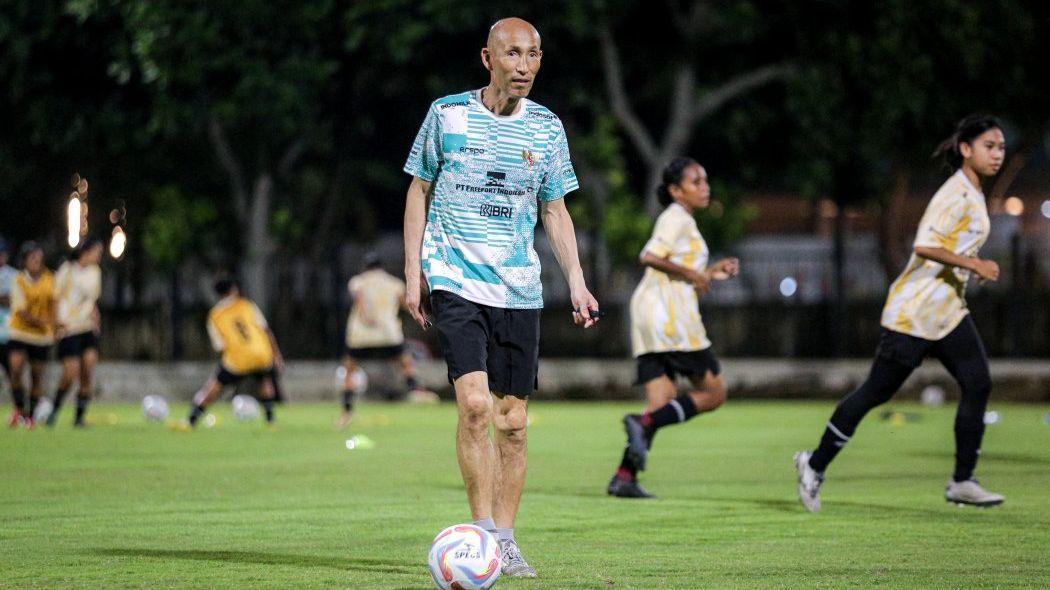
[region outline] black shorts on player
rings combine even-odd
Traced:
[[[0,366],[3,370],[5,375],[10,376],[9,343],[0,343]]]
[[[371,347],[354,347],[344,346],[344,355],[356,360],[391,360],[399,358],[404,351],[404,344],[396,344],[398,345]]]
[[[220,365],[215,377],[218,382],[225,387],[238,384],[245,379],[258,379],[260,380],[269,378],[276,386],[277,376],[274,367],[258,371],[247,373],[236,373],[228,370],[224,366]]]
[[[488,373],[489,391],[521,398],[527,397],[537,389],[540,309],[505,309],[478,304],[446,291],[437,290],[431,293],[431,305],[447,365],[450,384],[467,373],[482,371]]]
[[[83,333],[68,336],[59,340],[57,347],[59,359],[64,359],[72,357],[81,357],[88,350],[93,349],[97,351],[99,347],[99,339],[95,332],[91,331]]]
[[[50,351],[50,345],[35,345],[12,339],[7,345],[9,351],[23,351],[30,361],[41,362],[47,362]]]
[[[720,364],[711,347],[703,350],[693,351],[674,351],[651,353],[640,355],[636,360],[636,378],[635,385],[642,385],[654,379],[665,375],[673,381],[679,376],[690,378],[703,378],[709,371],[716,376],[720,374]]]

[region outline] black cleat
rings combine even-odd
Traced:
[[[636,481],[628,481],[614,475],[607,488],[608,495],[624,498],[635,498],[644,499],[655,498],[655,496],[649,493]]]
[[[646,442],[645,429],[640,420],[640,416],[629,414],[623,417],[623,422],[627,435],[627,455],[635,467],[640,471],[645,469],[648,451],[648,446]]]

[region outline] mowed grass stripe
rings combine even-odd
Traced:
[[[500,588],[879,588],[1045,587],[1050,576],[1050,505],[1044,492],[1050,459],[1050,427],[1041,422],[1047,406],[995,405],[1003,421],[988,428],[978,473],[984,483],[1007,496],[1007,503],[996,509],[962,509],[946,504],[941,495],[953,462],[952,407],[891,406],[919,417],[900,426],[879,418],[883,408],[874,411],[828,473],[822,514],[805,514],[796,502],[792,452],[815,445],[833,404],[792,402],[730,403],[717,412],[659,432],[643,482],[659,500],[627,501],[606,497],[603,491],[623,449],[622,413],[638,410],[637,404],[578,404],[534,402],[531,409],[529,477],[516,532],[526,557],[541,572],[537,580],[501,580]],[[98,424],[88,431],[74,431],[64,419],[54,431],[0,431],[0,587],[23,588],[430,588],[424,559],[432,536],[450,523],[470,520],[454,453],[455,406],[362,405],[357,421],[344,433],[332,430],[335,405],[292,405],[278,408],[279,432],[266,432],[260,423],[236,423],[225,403],[215,407],[220,426],[182,435],[142,420],[135,406],[98,404],[91,410]],[[347,450],[344,440],[359,433],[375,440],[374,450]],[[176,404],[174,419],[187,409]]]

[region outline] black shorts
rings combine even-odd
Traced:
[[[259,379],[270,378],[275,385],[277,381],[275,368],[271,368],[249,373],[235,373],[230,371],[220,364],[216,375],[216,379],[221,385],[226,386],[234,385],[245,379],[250,378]]]
[[[979,350],[984,357],[984,348],[971,317],[968,313],[959,325],[941,340],[933,341],[883,328],[882,329],[876,355],[908,367],[917,368],[928,355],[941,359],[943,355],[958,356],[958,348]]]
[[[44,362],[48,360],[51,345],[35,345],[12,339],[8,343],[8,351],[21,351],[25,352],[28,358],[32,361]]]
[[[0,365],[3,369],[5,374],[10,375],[9,348],[8,343],[4,343],[0,343]]]
[[[98,350],[98,336],[92,331],[69,336],[60,339],[58,346],[58,355],[60,359],[72,357],[80,357],[89,349]]]
[[[698,377],[702,378],[709,370],[715,376],[720,375],[720,364],[711,347],[703,350],[695,351],[673,351],[643,354],[636,359],[637,375],[635,385],[642,385],[654,379],[665,375],[673,381],[680,375],[687,378]]]
[[[450,383],[469,372],[484,371],[487,375],[491,392],[525,398],[537,389],[540,309],[508,309],[492,307],[472,302],[442,289],[431,292],[431,304],[447,366]]]
[[[404,344],[396,344],[398,345],[373,347],[354,347],[344,346],[344,355],[356,360],[387,360],[399,358],[404,350]]]

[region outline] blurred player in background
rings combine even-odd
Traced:
[[[0,237],[0,365],[3,369],[5,376],[10,380],[9,352],[8,343],[10,339],[8,324],[11,311],[11,292],[15,278],[18,274],[16,269],[8,264],[9,260],[9,245],[6,240]]]
[[[74,251],[71,259],[60,266],[55,275],[55,292],[58,308],[59,331],[58,354],[62,364],[62,373],[53,400],[53,409],[46,422],[49,427],[54,426],[63,401],[74,382],[78,382],[78,389],[74,427],[85,427],[85,414],[91,397],[95,367],[98,360],[98,337],[100,329],[100,316],[97,304],[102,288],[100,263],[103,252],[103,243],[99,238],[91,237],[84,240]]]
[[[283,359],[273,334],[259,308],[250,300],[241,296],[239,285],[235,280],[223,278],[215,282],[214,290],[222,299],[210,310],[207,321],[207,329],[214,349],[221,354],[218,372],[194,396],[192,409],[187,419],[174,424],[174,429],[182,431],[191,431],[205,411],[208,405],[220,397],[225,387],[235,385],[246,378],[254,378],[259,380],[258,397],[265,411],[267,424],[272,427],[274,422],[274,411],[276,374],[283,366]]]
[[[708,266],[709,251],[692,214],[710,204],[710,190],[706,170],[694,160],[678,156],[665,167],[657,192],[660,203],[666,207],[657,219],[651,238],[643,248],[640,259],[646,270],[631,299],[632,350],[637,364],[636,384],[644,386],[648,406],[642,415],[628,415],[623,418],[628,438],[620,466],[607,487],[607,493],[618,497],[647,498],[652,496],[638,483],[637,472],[644,469],[651,444],[658,429],[687,421],[699,414],[717,409],[726,400],[726,388],[720,375],[720,365],[712,349],[699,313],[699,299],[709,290],[711,281],[729,279],[738,273],[738,259],[728,257]],[[677,376],[688,378],[692,390],[677,396]]]
[[[35,242],[30,241],[23,244],[19,251],[19,265],[21,270],[14,279],[11,294],[11,314],[9,320],[10,339],[8,343],[11,385],[14,409],[8,422],[9,428],[22,424],[29,428],[35,427],[34,412],[43,392],[45,367],[54,338],[57,322],[53,275],[44,264],[44,250]],[[28,363],[30,382],[28,407],[26,407],[24,373]]]
[[[990,222],[980,182],[997,174],[1005,158],[1005,141],[1000,122],[994,116],[970,115],[959,122],[955,133],[940,145],[934,156],[943,156],[955,173],[938,190],[929,203],[918,227],[912,254],[902,274],[891,284],[881,320],[882,332],[868,380],[838,404],[815,451],[802,451],[795,454],[799,499],[807,510],[815,513],[822,508],[819,493],[827,467],[855,433],[857,426],[871,409],[890,400],[911,373],[928,355],[938,359],[958,382],[961,392],[954,428],[956,446],[955,467],[945,492],[946,500],[960,504],[987,506],[1003,503],[1004,496],[984,489],[973,477],[984,432],[984,414],[992,386],[984,345],[965,304],[965,287],[972,273],[982,281],[997,281],[1000,269],[994,261],[978,258],[978,252],[989,236]]]
[[[352,278],[347,285],[352,304],[346,327],[346,347],[343,363],[345,372],[342,398],[343,410],[336,424],[340,428],[346,427],[352,417],[354,389],[354,372],[359,369],[358,360],[387,360],[396,363],[405,382],[409,397],[437,397],[434,393],[419,386],[414,360],[404,347],[404,337],[399,312],[405,305],[405,283],[385,271],[377,254],[370,252],[364,257],[365,271]]]

